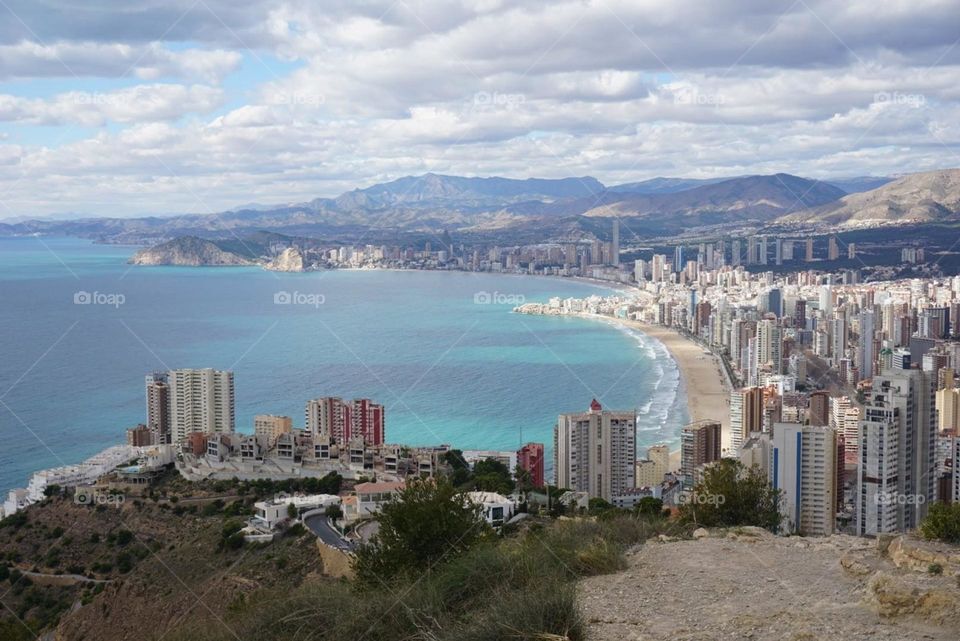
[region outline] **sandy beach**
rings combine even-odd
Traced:
[[[717,356],[705,350],[702,346],[671,328],[601,315],[577,314],[577,316],[618,323],[639,331],[663,344],[677,364],[684,382],[690,421],[711,420],[720,422],[722,426],[721,448],[725,449],[729,448],[729,399],[730,391]],[[671,452],[671,468],[680,469],[680,449]]]

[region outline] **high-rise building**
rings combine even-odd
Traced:
[[[859,325],[858,354],[857,366],[861,379],[868,379],[872,378],[874,373],[875,353],[874,349],[875,329],[875,320],[873,311],[866,310],[861,312],[859,316]]]
[[[172,442],[169,389],[168,382],[168,374],[164,372],[154,372],[153,374],[146,376],[145,384],[146,410],[146,428],[150,431],[152,444],[168,444]]]
[[[780,374],[782,370],[782,336],[781,329],[774,320],[767,319],[759,322],[757,326],[757,348],[755,356],[757,373],[764,371],[774,374]]]
[[[721,423],[713,421],[706,420],[686,425],[683,429],[681,437],[681,472],[688,483],[692,484],[697,470],[700,466],[719,460],[721,456]]]
[[[126,437],[127,445],[135,447],[145,447],[153,444],[153,436],[145,424],[140,424],[132,428],[126,429]]]
[[[557,486],[577,491],[587,492],[591,497],[598,497],[609,501],[635,486],[635,458],[636,417],[634,411],[617,411],[603,410],[599,402],[594,398],[587,413],[560,414],[554,433],[554,448],[556,479]]]
[[[864,408],[864,416],[860,422],[857,506],[857,532],[861,535],[873,535],[914,529],[926,514],[927,504],[936,499],[936,435],[935,385],[930,374],[917,369],[900,370],[889,369],[874,377],[870,397]]]
[[[383,405],[375,403],[369,399],[356,399],[352,401],[351,417],[351,431],[347,440],[358,437],[362,437],[365,443],[371,445],[382,445],[385,441],[385,414]]]
[[[836,436],[834,431],[827,426],[815,426],[786,423],[778,423],[774,426],[770,470],[770,481],[774,488],[783,491],[780,502],[783,529],[789,532],[825,536],[834,533],[836,506]]]
[[[805,262],[812,262],[814,259],[813,242],[813,238],[807,238],[805,246]]]
[[[957,430],[960,426],[960,389],[950,387],[941,389],[936,392],[936,405],[938,413],[938,427],[940,431],[949,430]]]
[[[191,432],[200,432],[207,434],[227,434],[235,432],[235,405],[233,372],[208,368],[204,369],[180,369],[170,371],[167,376],[169,389],[170,422],[173,441],[177,443],[184,441]]]
[[[329,437],[339,444],[345,444],[356,438],[362,438],[365,443],[375,445],[383,444],[385,440],[385,415],[383,406],[368,399],[356,399],[348,402],[338,397],[323,397],[307,401],[305,409],[305,426],[308,433],[315,436]]]
[[[752,432],[761,432],[763,417],[763,388],[755,386],[732,391],[730,399],[730,449],[733,454],[739,452],[741,446],[749,437]]]
[[[673,271],[676,272],[680,272],[683,268],[684,253],[684,249],[682,245],[678,245],[674,248]]]
[[[528,473],[531,483],[535,487],[542,487],[545,485],[544,470],[544,444],[531,442],[523,445],[517,452],[517,461],[518,467]]]
[[[620,226],[618,218],[614,217],[613,224],[611,250],[611,259],[610,263],[614,266],[619,266],[620,262]]]
[[[830,424],[830,402],[829,393],[823,390],[812,392],[809,397],[809,401],[808,416],[810,425],[821,426],[826,426]]]
[[[292,419],[286,416],[266,415],[258,415],[254,417],[254,433],[263,446],[268,449],[274,446],[278,438],[282,434],[292,433]]]
[[[828,241],[828,260],[833,261],[838,260],[839,256],[839,249],[836,236],[831,236]]]

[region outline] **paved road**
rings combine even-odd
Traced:
[[[355,547],[352,543],[343,539],[331,523],[328,517],[324,515],[316,515],[307,518],[304,523],[324,544],[346,552],[352,552]]]

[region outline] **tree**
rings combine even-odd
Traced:
[[[943,541],[955,544],[960,543],[960,503],[948,504],[940,502],[935,502],[930,505],[927,515],[920,524],[919,529],[924,538]]]
[[[473,470],[473,485],[477,490],[493,492],[506,495],[511,493],[514,488],[514,483],[508,466],[495,459],[489,458],[475,463]]]
[[[452,449],[443,454],[443,461],[453,469],[451,481],[456,486],[463,486],[471,480],[471,473],[469,467],[464,458],[461,450],[457,449]]]
[[[289,503],[287,507],[287,512],[288,518],[292,519],[296,519],[298,512],[297,507],[293,503]]]
[[[413,480],[393,499],[383,505],[379,517],[379,529],[375,540],[358,548],[354,563],[358,581],[375,587],[386,581],[404,576],[420,575],[438,563],[458,556],[491,534],[491,530],[482,517],[482,508],[468,500],[464,492],[458,489],[447,479]]]
[[[325,511],[325,515],[332,520],[338,520],[343,518],[343,512],[341,506],[336,504],[334,504],[327,507]]]
[[[772,487],[763,473],[756,466],[748,469],[735,459],[723,459],[705,468],[703,481],[695,486],[680,508],[681,519],[706,527],[757,526],[773,530],[780,526],[781,516],[779,511],[780,491]]]
[[[645,516],[660,517],[664,516],[663,501],[651,496],[647,496],[640,499],[634,508],[637,513]]]

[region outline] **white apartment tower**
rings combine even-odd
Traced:
[[[780,507],[783,529],[788,532],[824,536],[832,534],[835,526],[837,473],[836,466],[836,433],[828,426],[816,426],[777,422],[774,426],[769,470],[771,485],[782,492]]]
[[[586,492],[592,497],[598,497],[610,501],[635,486],[636,436],[636,422],[635,411],[605,411],[594,398],[588,412],[560,415],[554,431],[554,442],[556,481],[557,487]]]
[[[782,370],[782,346],[781,329],[774,320],[767,319],[759,322],[757,328],[756,368],[758,373],[765,370],[775,374],[780,374]]]
[[[235,429],[235,405],[233,372],[208,369],[182,369],[169,371],[167,379],[169,394],[171,432],[175,443],[183,441],[191,432],[202,432],[208,434],[233,433]]]

